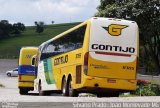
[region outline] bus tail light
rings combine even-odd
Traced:
[[[89,52],[86,52],[84,56],[84,72],[87,76],[88,68],[88,60]]]
[[[18,76],[20,82],[21,79],[21,75]]]

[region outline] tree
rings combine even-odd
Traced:
[[[12,29],[12,25],[10,24],[9,23],[7,20],[1,20],[0,23],[0,39],[4,38],[9,37],[10,32],[11,34]]]
[[[54,22],[56,21],[51,21],[52,24],[56,23]]]
[[[137,22],[139,26],[140,36],[140,43],[144,48],[144,49],[146,56],[146,64],[150,62],[150,60],[152,60],[157,71],[160,75],[160,1],[158,0],[101,0],[101,2],[97,9],[98,9],[98,12],[94,15],[96,16],[105,17],[120,18],[132,20]]]
[[[37,34],[38,33],[42,33],[44,30],[44,22],[42,21],[39,22],[35,21],[36,29]]]
[[[23,24],[19,22],[18,23],[14,23],[13,26],[13,34],[20,34],[23,30],[24,32],[25,28],[24,24]]]
[[[0,39],[7,38],[8,37],[15,36],[17,36],[12,34],[19,34],[23,31],[25,30],[25,25],[19,22],[12,25],[13,24],[11,24],[6,20],[1,20],[0,23]]]

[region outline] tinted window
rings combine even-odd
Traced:
[[[18,71],[17,67],[16,69],[12,70],[14,71]]]
[[[58,38],[58,39],[51,42],[46,45],[45,46],[42,51],[41,58],[41,60],[44,59],[48,58],[52,56],[53,56],[67,52],[77,49],[82,47],[85,33],[86,28],[86,24],[85,26],[83,26],[71,32],[60,38]]]

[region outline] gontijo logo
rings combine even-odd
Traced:
[[[107,27],[103,27],[104,29],[108,31],[108,33],[112,36],[117,36],[121,35],[122,29],[127,28],[125,27],[129,27],[126,25],[122,25],[116,24],[112,24]]]

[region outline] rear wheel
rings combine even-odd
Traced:
[[[69,92],[69,96],[72,97],[78,97],[78,93],[77,90],[73,89],[72,84],[72,79],[70,77],[68,85]]]
[[[64,96],[68,96],[69,92],[68,94],[68,89],[66,79],[67,78],[63,78],[62,83],[62,95]]]
[[[19,90],[19,94],[23,95],[27,95],[28,94],[28,90],[25,88],[20,88]]]

